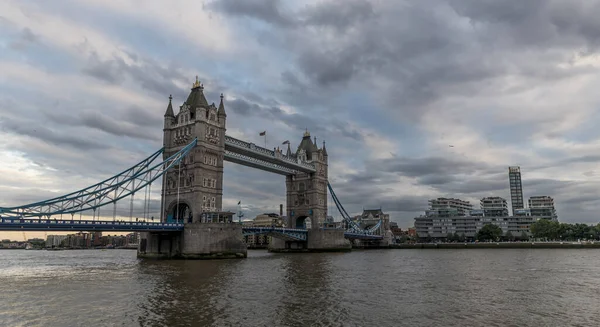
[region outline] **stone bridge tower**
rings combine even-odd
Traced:
[[[311,139],[310,133],[306,131],[301,142],[296,151],[296,156],[302,160],[314,163],[316,171],[315,173],[299,173],[295,175],[286,176],[286,198],[288,222],[288,227],[295,228],[303,228],[310,224],[311,229],[315,229],[322,228],[327,216],[327,205],[328,161],[328,157],[324,141],[321,150],[316,146],[316,137],[313,143]],[[288,146],[288,152],[290,152],[289,145]]]
[[[226,129],[226,116],[222,94],[218,108],[214,103],[209,105],[204,94],[204,88],[197,78],[186,101],[181,105],[178,114],[174,113],[172,105],[172,96],[169,97],[169,103],[164,116],[163,141],[164,150],[163,159],[168,158],[197,137],[197,145],[190,155],[183,159],[180,166],[176,166],[163,176],[163,184],[161,210],[161,221],[172,221],[177,220],[187,222],[198,221],[202,212],[209,211],[220,211],[222,206],[224,141]]]

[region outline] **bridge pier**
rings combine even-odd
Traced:
[[[247,258],[247,247],[243,240],[241,225],[237,224],[213,223],[190,223],[185,225],[183,232],[173,233],[162,233],[152,232],[142,233],[138,250],[138,258],[165,259],[212,259]]]
[[[351,243],[344,236],[344,230],[334,229],[309,229],[307,235],[307,241],[287,241],[285,240],[272,238],[269,248],[270,252],[284,253],[303,252],[342,252],[351,251],[352,247]]]
[[[140,235],[140,239],[137,254],[138,258],[157,259],[174,259],[178,257],[181,252],[180,246],[181,242],[182,232],[142,232]]]
[[[357,239],[352,240],[352,248],[361,249],[378,249],[389,248],[393,243],[393,233],[389,230],[384,233],[383,238],[379,240]]]

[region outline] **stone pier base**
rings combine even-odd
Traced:
[[[351,251],[352,247],[351,243],[344,236],[344,231],[340,230],[312,229],[308,231],[307,241],[288,241],[272,238],[269,248],[270,252],[288,253],[301,252],[340,252]]]
[[[173,259],[212,259],[243,258],[247,258],[247,248],[243,240],[241,225],[235,224],[211,223],[191,223],[185,225],[183,232],[175,233],[165,233],[151,232],[141,233],[141,238],[138,253],[138,258]]]
[[[381,240],[364,240],[356,239],[352,241],[352,247],[358,249],[377,249],[390,248],[393,243],[394,237],[392,231],[388,231],[384,233],[384,238]]]
[[[182,232],[144,232],[140,234],[140,240],[137,254],[138,258],[159,259],[175,259],[180,255],[181,251],[180,245],[181,245]]]

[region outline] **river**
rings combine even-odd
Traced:
[[[372,250],[322,254],[272,254],[261,250],[250,251],[246,260],[197,261],[146,261],[137,259],[135,251],[127,250],[34,251],[16,250],[0,250],[0,281],[2,296],[0,326],[484,326],[591,326],[600,324],[600,251],[592,249],[477,249],[473,250]]]

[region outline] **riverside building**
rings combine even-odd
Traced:
[[[484,216],[489,217],[504,217],[509,216],[508,205],[507,200],[501,197],[485,197],[480,200],[480,206]]]
[[[450,234],[456,233],[470,239],[474,239],[478,231],[486,224],[493,224],[500,227],[505,235],[509,232],[516,237],[520,237],[523,233],[530,234],[531,224],[536,221],[539,217],[526,216],[490,217],[469,215],[467,216],[426,216],[416,217],[414,225],[419,238],[429,238],[440,239],[445,238]],[[479,213],[482,210],[474,210]]]
[[[432,199],[428,201],[430,209],[426,211],[426,215],[437,216],[467,216],[473,208],[472,204],[468,201],[464,201],[459,199],[451,198],[439,198],[435,199]]]
[[[511,201],[513,216],[515,215],[515,211],[524,208],[524,201],[520,167],[518,166],[509,166],[509,183],[510,189]]]
[[[528,201],[529,211],[531,216],[536,216],[556,221],[558,220],[553,198],[549,196],[531,196]]]

